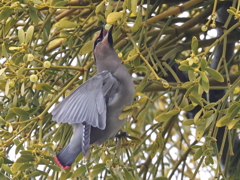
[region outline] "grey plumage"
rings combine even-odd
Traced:
[[[59,104],[57,106],[52,112],[53,120],[59,123],[72,123],[74,130],[74,132],[69,144],[60,152],[59,152],[55,158],[56,163],[64,169],[69,168],[79,153],[82,152],[86,157],[90,143],[91,144],[100,144],[109,139],[115,136],[125,121],[117,119],[125,106],[131,105],[133,97],[134,87],[131,77],[126,68],[121,62],[117,54],[113,48],[111,29],[108,31],[102,29],[100,34],[94,44],[94,53],[98,74],[94,76],[80,86]]]

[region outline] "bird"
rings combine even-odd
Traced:
[[[132,105],[134,94],[134,84],[132,78],[125,65],[121,63],[121,60],[114,48],[112,35],[113,25],[108,31],[103,27],[94,42],[93,49],[93,53],[96,65],[97,73],[96,75],[90,78],[84,83],[82,84],[56,106],[51,113],[52,115],[52,120],[58,123],[68,123],[72,124],[73,130],[73,134],[68,145],[61,150],[54,158],[57,165],[64,169],[70,168],[76,157],[82,152],[85,157],[87,156],[90,145],[100,145],[109,139],[113,139],[126,120],[119,120],[119,116],[122,112],[124,107]]]

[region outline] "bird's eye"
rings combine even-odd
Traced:
[[[96,44],[100,43],[101,42],[101,38],[97,38],[96,40]]]

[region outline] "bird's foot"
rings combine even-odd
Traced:
[[[119,134],[114,137],[121,139],[119,138],[131,136],[126,132],[123,132]]]

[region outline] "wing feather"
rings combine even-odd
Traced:
[[[90,125],[97,128],[101,129],[105,129],[106,125],[106,116],[107,110],[106,99],[110,96],[114,96],[117,90],[119,83],[117,79],[108,71],[104,71],[91,78],[80,86],[54,108],[53,112],[52,110],[53,119],[59,123],[81,123],[85,122]]]

